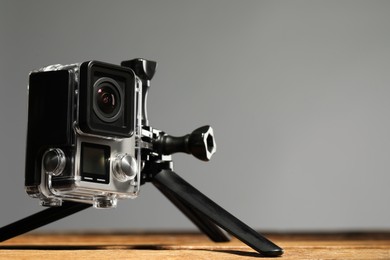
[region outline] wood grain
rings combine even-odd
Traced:
[[[0,244],[0,259],[136,259],[245,259],[259,256],[256,252],[236,239],[226,243],[215,243],[211,241],[204,235],[195,233],[145,233],[123,234],[103,234],[33,234],[20,236],[4,242]],[[390,233],[359,233],[337,234],[326,233],[328,234],[270,234],[266,236],[284,249],[286,253],[279,259],[371,259],[390,259]]]

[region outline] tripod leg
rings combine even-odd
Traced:
[[[226,242],[230,241],[229,236],[216,225],[203,215],[195,210],[187,204],[183,202],[173,193],[166,189],[160,185],[154,185],[159,189],[177,208],[181,210],[183,214],[187,216],[196,226],[214,242]]]
[[[264,237],[225,210],[207,197],[175,173],[173,171],[163,170],[154,176],[152,181],[155,186],[162,190],[166,189],[181,201],[181,203],[186,204],[188,208],[192,208],[206,216],[213,222],[233,235],[264,256],[279,256],[283,254],[283,249],[282,249]]]
[[[5,226],[0,229],[0,242],[2,242],[9,239],[28,232],[35,229],[71,215],[87,208],[91,206],[90,204],[79,203],[75,202],[64,202],[62,206],[58,207],[54,207],[48,208],[37,213]]]

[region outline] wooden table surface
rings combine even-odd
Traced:
[[[247,259],[259,257],[257,253],[236,239],[226,243],[213,243],[206,236],[196,233],[145,233],[123,234],[99,234],[28,234],[11,239],[0,244],[0,259],[113,259],[208,259]],[[355,233],[335,234],[328,233],[324,234],[271,234],[265,235],[286,251],[280,259],[373,259],[390,259],[390,233]]]

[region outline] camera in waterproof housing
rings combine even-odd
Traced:
[[[108,208],[115,207],[118,199],[137,197],[140,186],[141,158],[140,154],[142,90],[142,83],[132,69],[126,67],[97,61],[90,61],[71,65],[52,65],[31,72],[29,78],[28,101],[28,119],[25,182],[26,191],[30,196],[40,199],[42,206],[60,206],[64,200],[93,204],[96,208]]]
[[[147,93],[157,65],[155,61],[140,59],[121,61],[121,66],[95,61],[91,61],[69,65],[53,65],[30,72],[29,82],[25,188],[29,195],[40,200],[41,205],[50,207],[42,211],[0,228],[0,242],[6,240],[88,208],[92,205],[96,208],[111,208],[116,206],[118,199],[136,198],[142,184],[151,183],[195,224],[204,233],[215,242],[228,242],[229,238],[221,228],[235,236],[264,256],[279,256],[283,254],[283,249],[274,244],[225,210],[199,191],[173,171],[172,154],[180,152],[190,154],[203,161],[208,161],[217,149],[212,128],[207,125],[197,128],[189,134],[180,137],[172,136],[149,125],[146,108]]]

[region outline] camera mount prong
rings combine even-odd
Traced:
[[[132,69],[141,80],[142,82],[142,123],[144,126],[148,126],[149,124],[147,113],[147,96],[150,86],[150,82],[154,75],[156,70],[157,64],[157,62],[149,60],[138,58],[121,62],[121,66],[128,67]]]

